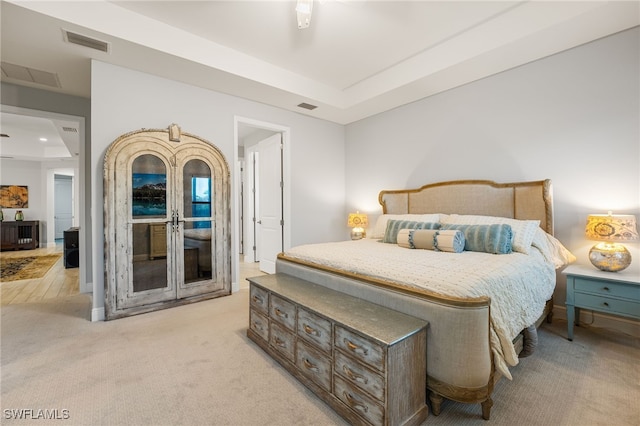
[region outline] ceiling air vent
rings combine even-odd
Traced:
[[[110,44],[106,42],[99,40],[83,35],[76,33],[63,29],[63,34],[64,40],[69,43],[78,45],[86,47],[108,53]]]
[[[74,133],[78,133],[78,130],[76,128],[72,127],[62,127],[62,130],[65,132]]]
[[[297,106],[308,110],[312,110],[318,107],[316,106],[311,104],[305,103],[304,102],[297,105]]]
[[[29,82],[59,88],[61,87],[57,74],[23,66],[5,62],[1,62],[2,75],[7,78]]]

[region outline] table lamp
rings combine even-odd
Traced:
[[[366,235],[365,229],[368,225],[368,219],[366,214],[360,214],[359,211],[355,213],[350,213],[348,217],[348,226],[352,228],[351,235],[351,240],[356,240],[364,238]]]
[[[637,240],[639,236],[636,230],[636,220],[634,215],[614,215],[610,212],[606,215],[601,215],[593,214],[588,216],[585,231],[587,238],[600,241],[591,248],[589,254],[589,258],[592,264],[597,268],[604,271],[615,272],[623,270],[629,266],[631,262],[631,255],[627,248],[618,242],[623,241],[630,241]]]

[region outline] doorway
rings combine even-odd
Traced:
[[[106,316],[111,319],[229,294],[231,289],[229,205],[229,170],[223,155],[215,146],[193,135],[181,134],[179,128],[172,126],[171,130],[144,130],[127,134],[116,140],[108,149],[105,161],[105,269],[107,273]]]
[[[54,174],[54,212],[55,240],[59,240],[63,238],[64,232],[73,226],[73,176]]]
[[[242,254],[245,262],[259,262],[262,272],[273,273],[275,270],[275,262],[278,253],[290,247],[291,242],[290,197],[291,192],[290,177],[290,128],[279,125],[236,116],[235,122],[236,156],[237,169],[242,179],[237,185],[237,214],[234,223],[241,249],[234,253],[237,265]],[[257,166],[253,165],[253,159],[257,159]],[[237,268],[235,277],[240,277]],[[265,182],[259,183],[262,178]]]

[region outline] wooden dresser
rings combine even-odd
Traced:
[[[39,221],[2,221],[0,224],[1,243],[0,250],[34,249],[39,247]]]
[[[275,274],[250,278],[250,323],[246,335],[352,424],[395,425],[413,425],[422,423],[428,415],[426,400],[426,332],[427,322],[303,280],[283,274]]]

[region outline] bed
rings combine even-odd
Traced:
[[[379,198],[383,213],[364,240],[304,245],[290,249],[277,257],[276,272],[295,276],[429,321],[427,340],[427,388],[434,415],[438,415],[443,398],[469,403],[481,403],[483,418],[488,420],[493,402],[491,396],[495,382],[501,377],[511,378],[509,368],[518,364],[519,354],[533,352],[537,339],[536,328],[544,319],[551,320],[556,269],[573,260],[572,256],[553,236],[553,213],[551,180],[511,183],[498,183],[482,180],[465,180],[429,184],[416,189],[380,191]],[[505,239],[508,250],[501,254],[483,252],[483,247],[454,252],[440,250],[412,249],[400,244],[399,234],[406,233],[407,229],[397,229],[395,235],[388,229],[407,226],[411,229],[417,222],[463,234],[468,242],[477,243],[469,230],[505,229],[510,232]]]
[[[198,274],[200,277],[212,271],[211,264],[212,266],[211,253],[211,228],[194,228],[190,229],[184,229],[184,244],[185,248],[198,248]]]

